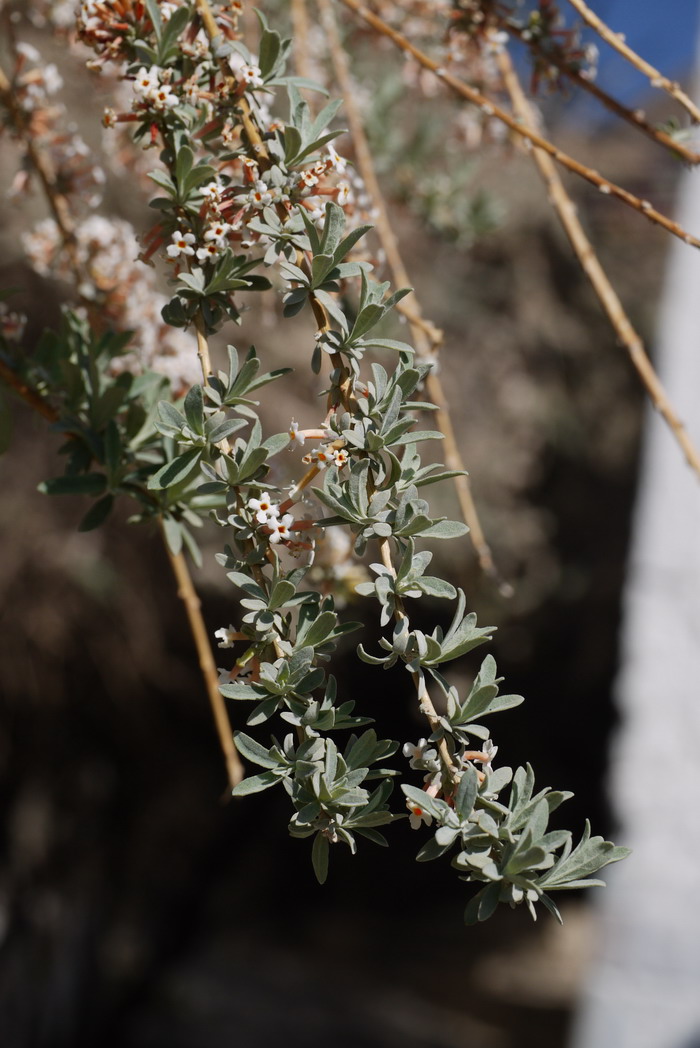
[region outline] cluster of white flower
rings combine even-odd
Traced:
[[[137,262],[140,247],[132,226],[126,221],[93,215],[76,226],[74,260],[69,259],[64,251],[61,233],[53,219],[43,220],[22,237],[24,249],[33,268],[42,276],[72,281],[76,265],[84,277],[78,290],[85,301],[99,307],[100,316],[118,330],[134,330],[130,352],[114,360],[114,371],[130,371],[137,374],[148,368],[167,376],[176,391],[187,388],[197,381],[199,373],[195,346],[191,336],[164,323],[159,313],[168,300],[156,290],[156,273]]]
[[[318,469],[322,470],[331,465],[335,465],[339,470],[348,463],[349,456],[344,448],[336,448],[330,444],[326,444],[313,449],[303,457],[302,461],[306,464],[311,465],[315,465]]]
[[[153,65],[149,69],[140,67],[133,84],[133,89],[135,97],[132,104],[133,110],[140,110],[145,106],[160,112],[176,107],[180,98],[174,93],[170,84],[171,71]]]
[[[221,257],[227,246],[227,238],[233,227],[229,223],[219,221],[211,224],[203,234],[203,245],[196,247],[197,242],[194,234],[177,229],[171,236],[172,243],[166,247],[166,251],[170,260],[177,260],[181,257],[196,256],[199,261],[215,261]]]
[[[291,528],[294,522],[294,517],[290,514],[280,515],[280,506],[272,501],[268,492],[262,492],[259,499],[254,497],[250,498],[247,504],[247,508],[253,511],[256,522],[260,525],[269,528],[269,543],[276,544],[291,539]]]

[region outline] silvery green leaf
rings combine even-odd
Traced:
[[[202,453],[201,448],[192,448],[164,465],[149,479],[148,488],[154,490],[171,488],[180,483],[193,473],[200,461]]]
[[[353,831],[374,843],[384,847],[388,847],[388,842],[382,834],[364,824],[360,825],[355,825],[353,822]],[[386,821],[393,821],[397,817],[392,816]]]
[[[245,778],[232,789],[232,796],[238,797],[260,792],[273,786],[280,782],[280,777],[272,772],[266,772]]]
[[[162,519],[162,525],[168,546],[173,555],[177,556],[180,552],[182,548],[182,532],[179,522],[170,516],[164,515]]]
[[[228,683],[219,685],[219,690],[224,697],[236,700],[249,701],[254,701],[266,695],[266,690],[259,685],[247,684],[242,682],[235,681]]]
[[[463,820],[468,818],[474,807],[478,793],[479,787],[479,782],[476,770],[472,764],[468,763],[466,766],[455,795],[454,802],[455,811]]]
[[[403,783],[400,787],[408,799],[417,807],[426,812],[434,818],[441,821],[447,813],[451,811],[448,805],[443,801],[428,795],[425,791]]]
[[[457,828],[446,826],[441,826],[436,831],[434,839],[437,845],[446,848],[452,845],[459,835],[459,829]]]
[[[462,522],[457,521],[443,520],[435,523],[420,532],[421,537],[441,539],[451,539],[463,536],[469,531],[468,527]]]
[[[261,447],[267,451],[269,457],[274,456],[289,446],[290,441],[289,434],[287,432],[275,434],[269,437],[262,443]]]
[[[270,755],[269,751],[262,746],[254,739],[242,732],[234,732],[234,738],[238,751],[244,758],[269,769],[279,768],[280,764],[279,760]]]
[[[78,526],[78,532],[84,532],[93,530],[101,526],[110,514],[114,504],[114,495],[108,494],[96,502],[87,512]]]
[[[312,861],[314,872],[319,883],[324,884],[327,878],[329,858],[329,843],[327,838],[319,831],[315,836],[312,848]]]
[[[571,889],[588,885],[594,882],[585,879],[608,864],[619,861],[631,853],[629,848],[616,846],[599,836],[590,838],[590,825],[587,819],[582,837],[576,848],[567,855],[563,855],[556,865],[539,880],[540,885],[546,887],[548,891]]]
[[[263,723],[271,717],[278,707],[280,699],[274,695],[265,699],[258,704],[247,718],[246,723],[252,726]]]
[[[314,296],[323,306],[332,318],[338,322],[342,327],[346,327],[346,319],[344,313],[338,305],[336,299],[321,288],[314,289]]]
[[[437,841],[435,835],[423,845],[416,857],[416,861],[423,862],[430,861],[439,858],[447,852],[454,841],[450,840],[447,844],[440,845]]]
[[[438,577],[428,576],[423,576],[416,581],[415,585],[426,595],[440,598],[453,599],[456,597],[456,588],[444,580]]]
[[[465,910],[464,918],[465,924],[470,925],[485,921],[492,916],[498,905],[500,894],[500,883],[493,883],[482,889],[471,899]]]

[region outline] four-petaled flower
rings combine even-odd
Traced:
[[[270,499],[268,492],[263,492],[259,499],[248,499],[248,509],[255,509],[256,520],[261,524],[270,524],[270,520],[280,516],[280,507]]]
[[[214,637],[219,639],[218,648],[231,648],[233,645],[238,632],[231,624],[227,629],[223,627],[214,632]]]
[[[223,222],[216,222],[209,227],[205,232],[203,238],[205,242],[213,242],[219,246],[223,246],[225,239],[231,228],[230,224]]]
[[[256,87],[262,87],[264,83],[261,73],[261,69],[257,66],[253,65],[243,65],[239,71],[240,78],[246,82],[249,86]]]
[[[432,822],[432,816],[412,801],[407,801],[407,807],[409,811],[409,821],[412,829],[416,830],[420,828],[421,824],[424,823],[429,827]]]
[[[303,431],[299,432],[299,423],[292,419],[288,432],[290,439],[292,445],[298,444],[300,446],[304,446],[305,442],[305,435]]]
[[[196,253],[197,257],[200,261],[215,260],[220,258],[224,246],[214,241],[212,241],[197,249]]]
[[[196,253],[193,246],[197,240],[192,233],[182,233],[179,229],[172,234],[172,244],[167,247],[167,254],[172,258],[177,258],[181,254],[188,256],[192,256]]]
[[[285,514],[281,519],[274,518],[267,521],[267,525],[271,531],[269,538],[270,543],[276,544],[291,537],[290,529],[295,520],[291,514]]]
[[[279,506],[271,501],[269,492],[262,492],[260,498],[251,498],[246,505],[255,512],[255,517],[258,523],[272,526],[271,521],[273,519],[279,517]]]

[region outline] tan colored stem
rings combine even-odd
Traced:
[[[208,343],[205,333],[204,322],[200,312],[195,317],[195,325],[197,341],[197,351],[204,384],[207,385],[210,376],[212,372],[210,355]]]
[[[198,653],[205,685],[213,710],[215,722],[225,756],[229,780],[233,786],[243,777],[243,768],[236,751],[222,696],[218,690],[218,676],[199,603],[183,554],[173,555],[167,543],[161,520],[161,535],[178,584],[178,594],[185,605],[188,621]],[[63,236],[76,283],[79,284],[82,277],[73,246],[74,236],[74,222],[67,199],[58,191],[49,160],[33,139],[29,128],[18,118],[16,128],[26,145],[28,157],[39,177],[52,213]],[[50,421],[56,422],[59,416],[43,399],[0,361],[0,376],[32,407]],[[0,98],[12,116],[18,114],[11,83],[0,69]],[[210,370],[206,338],[197,326],[198,350],[204,371],[203,352],[206,346],[206,367],[205,382]]]
[[[571,5],[589,26],[595,30],[601,38],[631,63],[636,69],[649,78],[652,86],[664,90],[682,106],[683,106],[695,122],[700,122],[700,110],[696,105],[680,87],[678,83],[667,78],[629,47],[625,42],[623,34],[615,33],[593,12],[583,0],[568,0]]]
[[[241,121],[251,146],[256,153],[258,160],[263,166],[269,162],[269,155],[253,117],[249,102],[243,93],[236,101],[241,115]],[[223,39],[222,32],[215,19],[208,0],[195,0],[197,10],[200,16],[205,31],[211,43],[215,44],[218,39]],[[235,84],[236,80],[225,58],[224,57],[217,59],[221,74],[228,83]]]
[[[563,184],[555,165],[550,157],[540,149],[535,149],[531,155],[548,189],[549,197],[583,269],[587,276],[618,338],[626,350],[656,409],[667,423],[691,468],[700,478],[700,457],[683,424],[669,400],[645,350],[642,340],[632,326],[614,289],[581,225],[576,209]],[[499,54],[500,70],[515,112],[526,126],[533,120],[531,109],[511,60],[505,51]]]
[[[375,226],[397,287],[412,286],[388,213],[385,200],[379,183],[361,115],[357,104],[347,56],[341,40],[330,0],[317,0],[328,42],[335,75],[342,93],[358,167],[375,208]],[[512,588],[500,579],[476,509],[468,477],[462,474],[453,480],[462,515],[470,531],[470,537],[481,568],[490,577],[496,580],[502,595],[512,595]],[[437,406],[436,423],[444,438],[445,460],[450,469],[464,471],[464,464],[455,435],[448,401],[439,376],[431,371],[426,378],[426,386],[429,397]],[[442,335],[433,324],[423,319],[420,304],[414,291],[410,311],[406,311],[416,349],[423,358],[433,355],[441,341]]]
[[[58,414],[55,410],[43,397],[30,387],[10,368],[0,359],[0,379],[16,393],[29,406],[48,421],[54,424],[58,419]]]
[[[693,247],[700,248],[700,239],[686,232],[680,225],[658,211],[647,200],[642,200],[622,187],[601,176],[598,172],[573,158],[535,131],[526,127],[486,96],[458,78],[449,73],[397,31],[357,0],[339,0],[378,32],[392,40],[403,53],[411,55],[424,68],[432,72],[456,93],[482,110],[486,115],[493,116],[526,141],[547,153],[558,163],[604,192],[618,199],[650,220]]]
[[[204,679],[221,748],[224,755],[230,785],[232,789],[243,777],[243,767],[235,746],[224,699],[219,691],[217,670],[207,632],[200,610],[200,600],[195,590],[183,553],[174,554],[168,544],[161,517],[160,521],[163,540],[178,588],[178,595],[184,605],[198,656],[200,669]]]
[[[307,79],[311,79],[311,68],[309,56],[309,26],[306,0],[291,0],[291,11],[292,33],[294,44],[294,58],[297,74]]]
[[[18,104],[10,81],[4,71],[0,68],[0,101],[6,108],[16,134],[20,137],[24,144],[28,158],[40,181],[52,214],[63,238],[64,243],[73,261],[74,257],[74,224],[66,197],[59,191],[56,176],[48,155],[37,146],[28,123],[28,115]]]
[[[281,503],[279,508],[281,514],[286,513],[298,500],[297,495],[308,486],[320,471],[318,465],[313,465],[292,489],[288,498]]]
[[[589,79],[557,56],[544,51],[534,39],[525,39],[522,28],[512,25],[506,18],[498,20],[498,25],[522,41],[534,53],[539,55],[574,83],[597,99],[604,106],[658,144],[674,152],[686,162],[694,165],[700,163],[700,155],[689,149],[670,135],[649,123],[639,111],[628,108],[604,90],[594,81]]]

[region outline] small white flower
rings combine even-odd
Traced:
[[[15,48],[16,52],[26,58],[29,62],[38,63],[41,61],[41,56],[39,51],[31,45],[24,42],[17,43]]]
[[[334,463],[339,470],[348,463],[349,457],[347,453],[344,449],[338,449],[334,451]]]
[[[295,520],[291,514],[286,514],[280,519],[275,518],[267,521],[267,526],[272,530],[269,539],[270,543],[276,544],[291,537],[290,529]]]
[[[235,642],[234,637],[237,632],[231,624],[227,629],[223,627],[214,632],[214,637],[219,640],[218,647],[225,649],[231,648]]]
[[[342,174],[347,166],[347,160],[339,155],[331,143],[328,143],[326,147],[332,167],[337,171]]]
[[[262,208],[272,203],[273,197],[269,188],[263,180],[257,180],[248,195],[248,203],[257,209]]]
[[[409,821],[412,829],[417,830],[424,823],[429,827],[432,822],[432,816],[427,813],[424,809],[418,806],[415,802],[407,800],[406,804],[409,811]]]
[[[217,180],[210,182],[201,189],[202,194],[210,203],[215,204],[221,203],[222,197],[222,193],[224,188],[222,183],[217,178]]]
[[[427,747],[427,741],[425,738],[421,738],[416,745],[406,742],[402,749],[403,755],[408,758],[415,759],[420,759],[422,756],[424,751]]]
[[[51,63],[43,68],[42,74],[46,93],[50,95],[54,94],[61,90],[63,84],[63,80],[59,73],[55,64]]]
[[[288,432],[292,446],[297,444],[300,446],[304,446],[306,438],[303,431],[299,432],[299,423],[292,419]]]
[[[308,456],[305,457],[305,462],[308,457],[309,462],[314,463],[321,471],[334,462],[334,450],[328,446],[323,447],[313,449]]]
[[[146,95],[146,99],[156,110],[163,110],[169,108],[173,108],[177,105],[179,100],[177,96],[173,94],[170,85],[164,84]]]
[[[138,96],[143,97],[148,95],[159,87],[159,67],[153,66],[148,70],[144,67],[140,67],[133,85],[133,90]]]
[[[336,202],[342,207],[350,201],[351,191],[350,185],[345,180],[338,183],[336,194]]]
[[[272,525],[270,520],[279,517],[279,506],[271,501],[269,492],[262,492],[260,499],[252,498],[247,502],[247,507],[255,512],[255,517],[258,523]]]
[[[205,231],[203,239],[207,242],[211,241],[220,246],[224,245],[226,236],[230,232],[232,227],[227,222],[218,222],[213,224]]]
[[[493,761],[498,751],[498,747],[494,745],[492,740],[488,739],[481,747],[481,751],[487,759],[481,762],[484,771],[490,770]]]
[[[239,75],[250,87],[262,87],[264,82],[261,74],[261,70],[258,66],[252,65],[243,65],[239,71]]]
[[[221,255],[224,247],[215,242],[211,242],[196,250],[197,258],[201,261],[210,261],[217,260]]]
[[[196,253],[193,246],[197,240],[192,233],[183,233],[177,229],[172,235],[172,244],[167,247],[167,254],[172,258],[177,258],[182,254],[188,256],[192,256]]]

